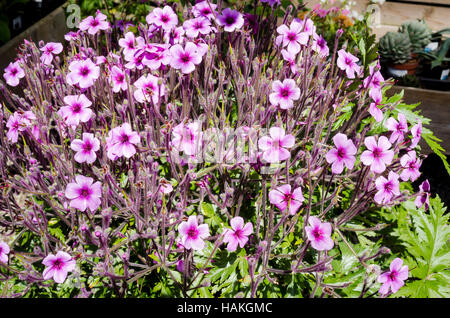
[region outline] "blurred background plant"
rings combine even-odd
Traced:
[[[0,0],[0,46],[7,42],[11,37],[12,31],[11,33],[11,28],[10,24],[12,23],[10,14],[13,10],[20,13],[20,12],[25,13],[24,5],[28,3],[31,0]]]

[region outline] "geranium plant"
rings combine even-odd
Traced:
[[[281,22],[273,14],[256,16],[255,24],[270,24],[274,34],[256,33],[239,10],[206,0],[193,6],[165,5],[150,11],[135,34],[126,29],[114,40],[110,24],[100,12],[81,21],[80,29],[67,35],[62,52],[53,51],[51,60],[43,43],[24,42],[15,61],[6,69],[1,89],[0,170],[4,177],[1,184],[0,223],[4,230],[0,252],[0,279],[15,284],[6,296],[35,296],[154,297],[162,295],[191,297],[234,296],[254,297],[315,296],[390,296],[409,277],[408,260],[395,259],[391,266],[385,256],[391,252],[377,241],[355,247],[351,236],[362,227],[372,231],[382,228],[381,224],[372,225],[363,217],[368,211],[388,208],[418,196],[403,185],[417,172],[421,121],[412,115],[404,121],[395,99],[382,97],[386,82],[379,73],[376,61],[365,69],[360,58],[338,46],[342,32],[337,32],[333,43],[324,43],[310,18],[297,19],[289,7]],[[357,259],[348,269],[349,252]]]

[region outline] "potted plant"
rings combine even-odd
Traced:
[[[379,40],[379,51],[382,61],[388,66],[387,70],[389,75],[396,77],[402,77],[402,76],[415,74],[418,64],[418,60],[412,57],[412,47],[409,35],[403,32],[388,32]]]
[[[417,54],[423,52],[426,46],[430,43],[432,36],[432,31],[424,21],[420,20],[413,21],[409,21],[402,24],[399,30],[399,32],[408,34],[411,44],[412,53],[413,57],[417,57]]]
[[[448,38],[440,44],[437,49],[427,52],[422,52],[421,55],[424,59],[422,72],[420,74],[420,82],[425,88],[443,90],[450,90],[450,82],[449,78],[450,66],[450,58],[449,54],[450,44],[450,38]]]

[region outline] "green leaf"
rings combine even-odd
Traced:
[[[448,285],[448,268],[450,268],[450,228],[448,224],[449,214],[444,214],[446,210],[439,197],[431,198],[428,214],[422,209],[418,209],[409,205],[409,207],[403,205],[402,208],[407,210],[410,221],[398,222],[398,229],[394,230],[394,235],[399,236],[406,248],[407,254],[411,256],[406,258],[406,263],[410,269],[410,278],[406,282],[405,286],[394,296],[424,297],[450,297],[450,293]]]
[[[0,19],[0,42],[5,43],[9,41],[11,37],[10,28],[9,30],[8,21],[7,19],[6,21],[2,19],[1,21]]]

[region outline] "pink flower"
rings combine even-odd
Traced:
[[[291,23],[289,28],[284,24],[278,27],[277,31],[280,35],[276,39],[276,44],[286,48],[287,45],[287,50],[292,53],[296,55],[300,51],[301,45],[306,45],[308,41],[309,37],[308,32],[303,32],[303,24],[297,20],[293,20]]]
[[[53,59],[53,54],[58,54],[62,52],[63,48],[62,44],[61,43],[49,42],[43,47],[39,49],[44,52],[40,58],[40,59],[42,63],[47,65],[51,64],[51,63]]]
[[[307,18],[305,20],[301,20],[299,21],[302,27],[302,32],[306,33],[309,36],[313,36],[313,38],[316,34],[316,28],[313,21],[311,19]],[[294,19],[298,21],[300,19]]]
[[[146,20],[148,24],[153,24],[157,26],[162,27],[165,31],[169,31],[178,25],[178,17],[170,6],[165,6],[161,9],[162,8],[155,8],[148,16],[147,14]]]
[[[195,19],[186,20],[183,24],[183,26],[186,32],[186,35],[191,38],[195,38],[198,37],[199,33],[203,35],[207,35],[208,34],[212,31],[211,27],[211,23],[209,19],[203,17],[193,18]]]
[[[79,29],[83,31],[88,31],[88,33],[93,35],[97,33],[100,30],[107,30],[111,27],[110,26],[109,22],[106,21],[107,17],[107,16],[103,14],[98,10],[97,9],[97,13],[95,17],[90,16],[81,21],[79,25]]]
[[[113,66],[112,70],[111,68],[110,80],[112,84],[113,88],[113,92],[117,93],[121,90],[126,91],[127,89],[127,85],[125,72],[118,67],[117,66]]]
[[[378,122],[382,121],[383,117],[383,113],[382,110],[379,109],[377,104],[375,103],[371,103],[369,107],[369,112],[374,118],[377,122]]]
[[[382,274],[378,277],[378,282],[383,283],[378,292],[383,295],[387,295],[390,289],[395,294],[404,284],[404,280],[408,279],[408,265],[402,266],[403,262],[400,258],[396,258],[391,262],[390,266],[390,270]]]
[[[66,121],[64,122],[68,125],[75,126],[79,125],[80,121],[85,122],[89,121],[93,115],[93,111],[89,108],[92,104],[83,93],[79,95],[71,95],[64,97],[64,101],[67,105],[62,107],[57,113]]]
[[[66,188],[65,193],[66,198],[71,199],[70,206],[84,212],[88,207],[91,212],[95,212],[101,203],[101,194],[102,196],[101,183],[98,181],[93,184],[93,179],[89,177],[85,177],[81,175],[77,175],[75,178],[75,182],[69,183]]]
[[[411,130],[412,138],[410,147],[411,149],[416,147],[418,144],[421,138],[422,130],[422,124],[420,120],[419,120],[417,124],[412,127]]]
[[[0,242],[0,262],[6,264],[8,261],[8,255],[10,251],[10,247],[6,243],[2,242]]]
[[[244,23],[244,19],[241,13],[235,10],[232,10],[228,8],[226,8],[222,11],[221,15],[218,15],[216,19],[218,24],[224,27],[225,32],[232,32],[242,27]]]
[[[399,184],[399,175],[392,171],[390,171],[387,179],[382,176],[380,176],[376,179],[375,184],[378,191],[374,197],[375,202],[379,204],[386,204],[390,202],[395,195],[400,195]]]
[[[199,38],[195,40],[194,40],[193,44],[194,43],[197,49],[197,53],[202,57],[208,52],[209,48],[208,44],[203,40],[204,39]]]
[[[314,39],[314,41],[312,47],[321,57],[327,57],[329,54],[329,49],[325,40],[320,34],[320,36],[315,34]]]
[[[181,26],[173,29],[169,32],[165,32],[164,37],[164,39],[165,43],[176,44],[182,43],[184,38],[185,31],[183,27]]]
[[[345,71],[349,79],[354,79],[355,77],[355,73],[359,74],[360,72],[360,67],[355,63],[360,60],[359,59],[351,54],[342,49],[337,52],[339,53],[338,54],[337,65],[340,69]]]
[[[119,157],[125,156],[123,157],[129,158],[133,156],[136,152],[135,144],[140,143],[140,137],[138,133],[131,130],[130,124],[125,123],[120,126],[115,128],[110,131],[108,136],[106,139],[107,144],[106,146],[108,159],[115,160]]]
[[[179,151],[183,151],[187,155],[192,155],[196,154],[197,149],[200,139],[200,131],[201,127],[200,127],[199,123],[196,122],[185,125],[182,123],[173,128],[172,134],[172,138],[171,143],[173,147]]]
[[[248,236],[253,232],[253,226],[251,222],[247,222],[244,227],[244,221],[242,217],[237,216],[230,220],[230,224],[233,229],[226,229],[224,233],[224,243],[228,243],[227,248],[228,252],[232,252],[236,250],[238,245],[242,248],[244,247],[248,240]]]
[[[133,55],[136,50],[136,42],[137,40],[133,32],[127,32],[124,37],[124,38],[119,39],[119,46],[123,48],[123,54],[126,56]],[[143,40],[143,38],[139,37],[139,38]]]
[[[93,134],[89,133],[83,133],[82,140],[78,139],[73,140],[71,144],[71,149],[77,152],[74,157],[75,161],[81,163],[85,162],[89,164],[95,162],[96,158],[96,153],[94,153],[100,149],[100,142]]]
[[[196,18],[200,16],[203,17],[210,19],[214,18],[215,12],[216,7],[217,9],[217,5],[212,3],[209,1],[203,1],[195,4],[196,5],[192,8],[192,12]]]
[[[44,280],[47,280],[53,278],[56,283],[63,283],[67,277],[67,273],[72,271],[75,269],[76,261],[67,253],[63,251],[58,251],[56,255],[50,254],[44,258],[42,262],[46,267],[43,273]]]
[[[288,209],[290,215],[295,215],[299,209],[305,199],[304,199],[301,188],[299,187],[291,191],[291,185],[287,184],[274,189],[269,192],[269,199],[270,203],[276,206],[283,212]]]
[[[169,65],[171,61],[171,57],[168,45],[162,44],[151,44],[149,49],[148,47],[142,50],[137,51],[136,55],[141,54],[143,55],[142,63],[148,67],[152,70],[157,70],[163,65]]]
[[[80,36],[80,31],[75,32],[72,31],[68,32],[68,33],[64,35],[65,40],[68,41],[73,41],[77,40]]]
[[[415,151],[411,151],[401,157],[400,161],[401,165],[405,168],[400,175],[400,178],[404,181],[412,180],[411,181],[411,182],[415,181],[418,177],[419,179],[420,174],[419,170],[421,163],[420,159],[416,158],[416,153]]]
[[[138,90],[135,90],[133,95],[138,102],[143,103],[152,101],[156,106],[159,101],[161,96],[164,96],[165,92],[165,87],[163,84],[159,84],[160,79],[150,74],[146,75],[148,76],[143,75],[133,84]]]
[[[361,162],[367,166],[371,165],[370,170],[376,173],[382,173],[386,169],[386,165],[391,163],[394,156],[394,151],[390,150],[391,144],[385,136],[378,137],[378,144],[374,136],[370,136],[365,138],[364,143],[368,149],[361,154]]]
[[[19,80],[25,76],[23,69],[19,66],[19,62],[18,61],[16,62],[12,62],[5,68],[3,76],[6,81],[8,85],[13,86],[13,87],[18,85],[19,84]]]
[[[168,194],[172,192],[173,191],[173,187],[172,184],[167,181],[163,179],[162,179],[160,184],[159,191],[163,194]]]
[[[295,138],[291,135],[285,135],[284,129],[280,127],[272,127],[269,131],[270,137],[268,136],[261,137],[258,142],[259,147],[263,152],[263,158],[266,162],[273,163],[283,161],[290,158],[290,152],[285,148],[292,148],[295,143]]]
[[[305,226],[305,230],[308,238],[311,243],[311,246],[315,249],[319,251],[329,250],[333,248],[334,244],[333,240],[331,238],[332,228],[330,223],[326,222],[322,223],[319,218],[312,216],[311,215],[308,219],[309,226]]]
[[[186,43],[184,50],[181,45],[177,44],[171,47],[170,51],[172,58],[170,65],[176,69],[180,69],[182,73],[186,74],[190,73],[195,70],[195,65],[200,64],[202,60],[201,56],[198,52],[197,46],[191,42]]]
[[[398,121],[396,120],[392,117],[388,118],[385,124],[385,126],[389,131],[393,131],[389,139],[391,143],[397,142],[396,141],[400,143],[404,140],[404,133],[408,133],[408,129],[406,117],[402,114],[398,112]]]
[[[293,107],[293,101],[299,99],[300,95],[300,89],[296,85],[295,81],[292,79],[286,79],[282,82],[277,80],[272,83],[272,92],[269,96],[269,99],[272,105],[277,106],[279,105],[281,109],[289,109]]]
[[[297,74],[298,72],[296,64],[296,54],[295,54],[284,49],[280,51],[282,55],[284,60],[288,63],[291,69],[292,73]]]
[[[91,59],[89,58],[85,60],[76,60],[71,62],[69,66],[70,73],[67,75],[66,80],[71,85],[79,84],[80,88],[85,88],[89,87],[93,85],[95,80],[99,77],[100,73],[100,67],[93,63]]]
[[[36,119],[36,116],[30,111],[26,111],[22,113],[15,112],[10,116],[6,125],[9,129],[7,133],[7,139],[13,143],[16,143],[18,139],[18,135],[19,131],[25,131],[32,124],[32,120]]]
[[[369,66],[370,74],[367,78],[364,79],[364,86],[365,88],[369,88],[369,96],[375,101],[381,101],[382,97],[382,94],[381,83],[385,81],[382,75],[379,71],[374,72],[374,66]]]
[[[421,208],[423,204],[426,211],[429,207],[430,185],[427,179],[419,186],[419,192],[415,200],[415,204],[417,208]]]
[[[181,244],[187,249],[200,250],[204,248],[205,242],[202,240],[210,236],[209,229],[207,224],[198,225],[197,217],[193,215],[189,216],[189,217],[187,222],[183,222],[179,225],[178,230],[182,236],[181,240]]]
[[[344,165],[349,169],[353,168],[356,160],[355,155],[357,150],[352,141],[347,138],[348,137],[340,132],[333,137],[333,141],[336,147],[330,150],[326,155],[326,159],[328,163],[332,164],[332,173],[339,174],[343,171]]]

